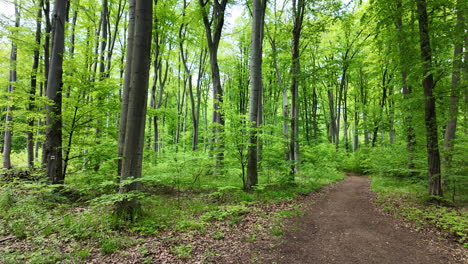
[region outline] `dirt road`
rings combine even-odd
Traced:
[[[326,263],[338,263],[342,264],[355,263],[403,264],[410,263],[432,264],[445,263],[463,263],[467,261],[452,256],[450,247],[444,246],[444,242],[439,242],[434,235],[421,233],[399,225],[398,221],[381,213],[373,202],[374,194],[369,191],[369,181],[366,177],[350,176],[332,188],[325,192],[313,203],[305,208],[305,215],[289,222],[289,229],[283,238],[284,242],[273,250],[271,262],[276,263],[300,264],[313,263],[319,264]]]

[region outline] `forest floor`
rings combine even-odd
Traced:
[[[324,190],[304,201],[303,216],[293,218],[288,220],[286,224],[288,228],[279,244],[273,247],[267,244],[258,243],[258,249],[264,263],[303,263],[410,263],[432,264],[441,263],[468,263],[468,250],[462,246],[452,241],[443,239],[432,232],[420,232],[413,226],[385,213],[375,201],[376,195],[370,191],[370,180],[366,177],[351,175],[339,183]]]
[[[107,221],[106,214],[99,215],[100,210],[83,207],[65,207],[62,217],[54,218],[54,223],[47,222],[46,228],[26,233],[22,238],[6,233],[0,236],[0,263],[191,263],[278,263],[299,264],[316,263],[320,264],[333,263],[380,263],[416,263],[433,264],[468,263],[468,248],[454,241],[461,239],[439,232],[436,227],[417,226],[385,209],[389,205],[381,204],[378,195],[370,190],[370,180],[366,177],[348,174],[346,178],[336,183],[326,185],[318,192],[300,192],[297,196],[269,202],[256,201],[217,204],[223,196],[189,193],[181,194],[179,207],[199,207],[208,203],[214,206],[188,218],[184,218],[168,205],[176,198],[161,201],[161,205],[154,217],[164,213],[178,221],[160,230],[153,226],[159,222],[143,222],[136,225],[139,229],[107,230],[94,222]],[[24,210],[20,203],[10,208],[34,215],[27,205]],[[392,206],[398,210],[404,207],[403,201],[394,198]],[[167,212],[162,209],[169,206]],[[163,195],[156,195],[153,200]],[[71,213],[78,215],[72,218]],[[232,195],[233,190],[227,190]],[[239,195],[245,193],[239,190]]]

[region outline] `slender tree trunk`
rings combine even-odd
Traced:
[[[123,90],[121,111],[120,115],[119,132],[118,155],[119,158],[118,163],[118,175],[121,176],[123,154],[126,134],[127,122],[127,118],[129,99],[129,94],[131,89],[130,84],[131,75],[132,67],[132,58],[134,45],[135,25],[135,10],[136,0],[129,0],[129,16],[127,42],[126,59],[124,79],[124,86]]]
[[[107,42],[108,38],[108,23],[109,25],[108,18],[109,14],[108,7],[108,0],[103,0],[103,5],[101,15],[101,41],[99,55],[99,81],[102,82],[107,78],[106,69],[106,52],[109,53],[108,48]],[[101,142],[103,121],[101,116],[99,114],[96,118],[96,143],[98,146]],[[98,171],[100,167],[101,161],[99,154],[95,161],[94,167],[94,171]],[[101,95],[97,95],[97,107],[101,109],[104,99]]]
[[[407,64],[405,58],[406,39],[404,34],[402,16],[402,12],[403,12],[401,0],[397,0],[397,15],[396,26],[398,33],[399,55],[399,61],[401,70],[402,90],[403,95],[404,99],[407,103],[405,104],[407,105],[412,93],[412,87],[408,85],[407,78]],[[415,141],[415,134],[412,122],[411,110],[409,106],[405,106],[404,109],[404,123],[406,138],[406,146],[408,154],[408,169],[414,169],[414,163]]]
[[[347,85],[344,86],[343,97],[343,126],[344,146],[346,151],[348,151],[350,150],[349,146],[348,135],[348,123],[347,104],[347,96],[348,98],[347,91]]]
[[[212,7],[212,13],[211,22],[208,16],[209,6],[210,0],[198,0],[202,10],[202,16],[205,28],[209,52],[213,86],[213,114],[214,134],[215,153],[214,175],[218,174],[221,167],[221,164],[224,159],[224,153],[223,151],[224,147],[222,134],[224,126],[224,118],[221,112],[221,106],[223,102],[223,92],[220,75],[218,61],[218,48],[224,23],[224,14],[228,0],[213,0]]]
[[[39,64],[40,54],[41,33],[41,29],[42,13],[43,0],[41,1],[37,9],[36,26],[35,38],[36,46],[34,50],[34,54],[31,75],[31,86],[29,94],[30,94],[29,100],[28,111],[34,112],[35,106],[34,104],[35,100],[35,96],[37,88],[37,76]],[[34,168],[34,129],[35,119],[31,117],[28,122],[27,143],[28,166],[30,169]]]
[[[464,12],[461,0],[457,1],[457,17],[456,32],[454,48],[451,92],[449,100],[449,106],[448,113],[449,119],[446,125],[444,139],[444,166],[446,170],[450,170],[454,146],[454,142],[453,141],[455,137],[457,126],[458,110],[460,91],[460,79],[462,67],[463,40],[462,38],[464,31]]]
[[[313,137],[316,142],[318,141],[318,117],[317,119],[318,108],[319,102],[318,104],[317,88],[315,87],[313,88],[312,99],[312,115],[313,133]]]
[[[192,73],[187,61],[188,57],[186,53],[184,48],[184,44],[186,36],[186,32],[187,24],[182,22],[179,29],[179,44],[180,54],[184,67],[186,75],[187,73],[188,90],[190,99],[191,109],[191,114],[193,127],[192,134],[192,147],[191,145],[193,151],[197,150],[198,146],[198,121],[197,110],[195,104],[195,98],[193,89],[192,78]],[[187,6],[186,0],[184,0],[183,18],[185,15]]]
[[[249,124],[251,129],[249,139],[247,162],[247,180],[245,188],[250,191],[254,185],[258,185],[258,155],[257,151],[258,145],[258,126],[260,121],[259,116],[263,107],[261,97],[261,92],[263,84],[262,75],[262,59],[263,41],[264,19],[266,4],[266,0],[254,0],[253,5],[252,37],[251,44],[250,69],[251,88],[250,93]]]
[[[442,196],[440,157],[438,142],[435,96],[433,94],[434,85],[433,75],[430,40],[427,9],[427,4],[425,0],[417,0],[417,9],[419,25],[420,42],[423,76],[422,85],[424,89],[425,103],[425,119],[427,143],[428,171],[429,189],[429,195],[436,196]]]
[[[292,35],[292,55],[291,78],[291,125],[290,144],[291,180],[295,179],[294,176],[298,171],[299,167],[299,143],[298,139],[299,107],[299,98],[298,98],[300,71],[300,39],[305,10],[305,0],[293,0],[292,4],[294,24]]]
[[[53,184],[62,184],[64,180],[62,168],[62,85],[64,44],[65,34],[65,21],[67,0],[56,0],[54,4],[52,49],[51,56],[49,73],[47,85],[47,98],[54,103],[51,105],[47,105],[47,121],[48,127],[46,133],[46,141],[44,147],[45,160],[47,165],[46,169],[49,182]]]
[[[7,107],[6,111],[5,124],[4,141],[3,150],[3,167],[9,170],[12,166],[10,157],[12,144],[12,113],[13,109],[12,100],[10,97]],[[10,58],[9,80],[8,89],[8,93],[11,94],[13,93],[16,87],[17,77],[17,47],[16,40],[12,39]],[[15,8],[15,28],[18,29],[20,25],[20,12],[19,14],[20,7],[17,1],[15,0],[14,4]]]
[[[329,105],[330,123],[330,127],[329,131],[330,137],[329,135],[330,143],[336,143],[336,133],[337,127],[336,122],[335,109],[334,102],[333,91],[330,86],[327,91]]]
[[[358,100],[358,96],[356,96],[354,102],[354,124],[353,143],[353,152],[355,152],[358,150],[359,146],[359,121]]]
[[[199,141],[200,112],[201,102],[201,95],[202,79],[205,73],[205,67],[207,56],[207,51],[206,49],[202,49],[200,53],[199,60],[199,64],[197,81],[196,90],[196,103],[193,115],[194,115],[193,120],[196,120],[196,125],[194,122],[193,127],[193,138],[192,147],[193,151],[198,149]]]
[[[134,36],[131,42],[134,46],[133,48],[128,48],[127,52],[132,51],[131,60],[131,73],[125,76],[131,78],[128,94],[128,103],[125,138],[124,142],[122,166],[121,177],[121,181],[127,180],[131,178],[137,179],[141,177],[142,169],[144,134],[146,117],[147,93],[149,78],[152,20],[152,0],[135,0],[135,12],[134,29],[132,29]],[[118,204],[116,212],[121,218],[129,220],[134,220],[140,211],[140,206],[135,197],[131,199],[125,199]],[[139,189],[138,181],[128,184],[121,184],[120,193],[126,193]]]
[[[376,147],[378,132],[380,127],[383,119],[383,114],[385,106],[385,104],[387,100],[387,78],[388,74],[387,73],[388,69],[388,65],[387,65],[384,70],[382,78],[382,95],[381,100],[379,104],[379,116],[377,120],[375,120],[374,125],[374,130],[372,140],[372,147]]]

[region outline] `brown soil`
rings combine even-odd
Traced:
[[[353,263],[377,263],[381,264],[390,263],[400,264],[413,263],[430,264],[445,263],[468,263],[466,249],[447,241],[440,242],[434,234],[418,232],[411,228],[401,225],[398,220],[382,213],[374,203],[374,195],[369,189],[370,182],[366,177],[350,176],[337,185],[322,192],[318,198],[304,208],[305,215],[292,220],[286,224],[285,228],[289,230],[285,234],[281,244],[275,247],[269,246],[269,257],[263,257],[264,263],[301,263],[338,263],[342,264]]]

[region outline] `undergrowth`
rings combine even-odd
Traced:
[[[462,208],[450,206],[450,200],[445,200],[447,205],[435,205],[429,203],[430,199],[426,193],[426,189],[425,184],[420,181],[416,181],[409,179],[403,179],[392,177],[378,176],[374,175],[372,177],[372,190],[379,194],[379,202],[382,206],[384,210],[400,216],[411,222],[418,228],[432,227],[442,232],[445,236],[450,237],[468,248],[468,212]]]
[[[140,192],[131,194],[138,198],[142,206],[142,214],[133,222],[122,221],[113,214],[114,204],[125,197],[115,192],[118,187],[112,172],[102,168],[99,172],[87,171],[72,174],[67,177],[65,185],[47,185],[43,177],[31,179],[0,179],[0,239],[6,239],[0,248],[0,263],[55,263],[59,262],[82,263],[97,255],[125,254],[125,250],[148,236],[157,237],[164,232],[173,231],[178,233],[205,234],[208,228],[216,222],[224,221],[232,227],[244,221],[245,215],[255,211],[258,204],[288,201],[317,190],[322,186],[341,179],[345,176],[335,168],[336,163],[326,159],[311,159],[329,151],[329,146],[320,146],[306,150],[301,170],[292,184],[287,181],[289,171],[281,166],[275,169],[274,165],[265,163],[259,178],[259,183],[252,192],[244,192],[239,172],[233,169],[235,162],[231,160],[225,160],[225,172],[217,177],[212,176],[210,170],[205,168],[210,160],[207,156],[178,154],[175,159],[161,159],[157,164],[145,163],[144,175],[141,181],[144,186]],[[171,253],[183,260],[189,259],[192,249],[191,244],[180,244],[169,249]],[[275,217],[278,223],[271,233],[282,234],[280,222],[282,218],[295,215],[299,213],[286,211]],[[225,233],[219,232],[211,235],[216,239],[224,239]],[[255,240],[255,235],[250,235],[246,240]]]

